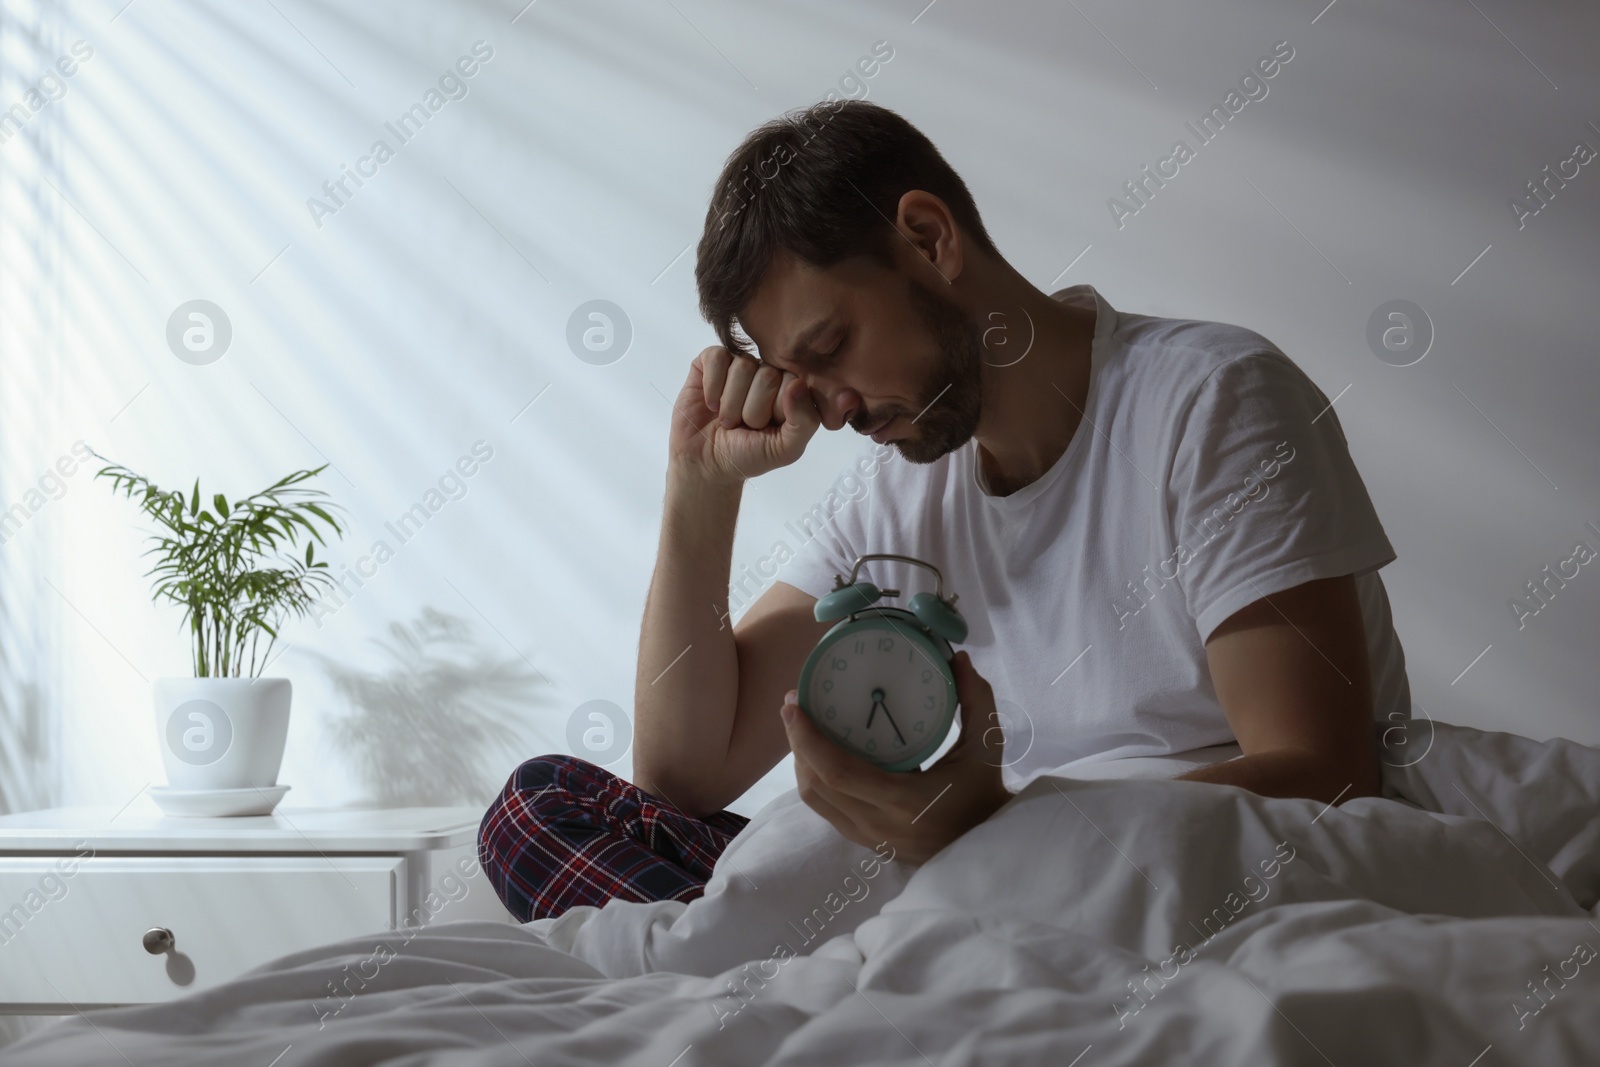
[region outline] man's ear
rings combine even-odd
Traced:
[[[897,243],[905,253],[915,254],[914,260],[908,255],[901,269],[931,288],[933,279],[927,276],[928,268],[945,284],[953,284],[963,268],[965,244],[960,228],[945,202],[935,194],[922,190],[909,190],[900,197],[894,226],[904,239]]]

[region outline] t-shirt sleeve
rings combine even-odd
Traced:
[[[1312,580],[1372,572],[1397,558],[1349,452],[1334,410],[1317,386],[1282,353],[1266,351],[1234,358],[1213,370],[1202,382],[1178,428],[1166,499],[1174,552],[1161,566],[1165,578],[1174,569],[1203,642],[1222,621],[1252,602]]]

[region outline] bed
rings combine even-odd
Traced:
[[[1336,807],[1139,774],[1091,779],[1059,773],[1036,779],[991,819],[915,870],[841,838],[791,792],[766,805],[723,854],[704,896],[693,902],[613,903],[519,926],[469,921],[353,939],[286,956],[226,984],[176,1001],[72,1017],[0,1051],[0,1064],[202,1065],[626,1065],[684,1067],[709,1064],[1054,1065],[1076,1067],[1143,1064],[1556,1065],[1600,1064],[1600,749],[1435,724],[1421,757],[1385,767],[1384,798],[1356,798]]]

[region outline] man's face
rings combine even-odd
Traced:
[[[966,443],[976,430],[981,412],[982,332],[963,310],[939,293],[900,273],[863,259],[820,271],[783,252],[775,259],[739,323],[758,347],[762,361],[803,378],[828,430],[848,424],[859,433],[878,433],[912,463],[929,463]]]

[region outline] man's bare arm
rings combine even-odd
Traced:
[[[635,731],[632,780],[640,788],[688,812],[700,806],[701,792],[717,782],[734,720],[738,683],[737,652],[732,628],[727,618],[731,553],[743,484],[708,483],[687,471],[669,468],[657,561],[643,612],[635,688]]]
[[[1221,624],[1206,643],[1207,661],[1217,694],[1244,756],[1185,774],[1183,779],[1234,785],[1268,796],[1303,797],[1330,803],[1379,793],[1380,775],[1372,733],[1373,706],[1366,637],[1353,577],[1346,576],[1309,582],[1251,603]]]
[[[813,401],[800,379],[714,345],[697,355],[674,405],[659,553],[643,615],[636,678],[633,780],[640,788],[695,816],[721,809],[732,780],[728,764],[741,697],[740,654],[728,616],[728,590],[733,539],[744,480],[795,461],[821,422]],[[781,702],[782,686],[770,702],[774,715]]]

